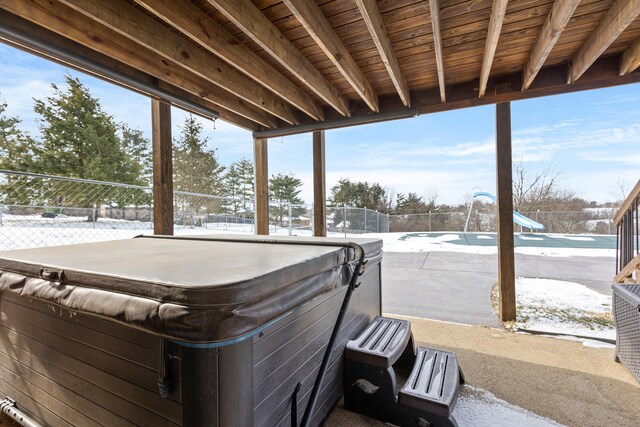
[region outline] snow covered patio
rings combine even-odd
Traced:
[[[622,365],[613,362],[613,349],[588,347],[579,342],[508,332],[497,329],[478,326],[470,326],[413,318],[409,318],[417,343],[455,351],[467,379],[454,413],[460,426],[552,426],[560,424],[570,426],[636,426],[640,415],[640,408],[637,404],[638,383]],[[327,426],[385,426],[380,422],[348,412],[338,407],[327,422]]]

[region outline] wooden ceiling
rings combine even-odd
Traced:
[[[0,26],[35,34],[51,46],[78,52],[101,66],[109,67],[219,112],[222,119],[254,131],[256,136],[265,137],[413,116],[427,113],[640,81],[640,0],[239,0],[0,0]],[[43,48],[17,41],[4,34],[4,40],[43,55]],[[67,60],[63,62],[100,75],[100,72]],[[57,60],[55,53],[45,55]]]

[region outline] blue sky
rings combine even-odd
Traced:
[[[378,182],[392,193],[414,192],[426,196],[437,194],[438,203],[462,203],[475,186],[489,192],[495,191],[495,107],[488,106],[422,116],[417,118],[330,131],[326,135],[327,177],[329,188],[340,178]],[[521,162],[531,173],[549,167],[561,172],[561,185],[575,190],[580,197],[601,202],[616,200],[620,181],[630,190],[640,177],[640,83],[613,88],[516,102],[512,103],[513,151],[514,163]],[[33,98],[42,99],[52,93],[51,82],[62,83],[65,72],[79,77],[101,101],[105,111],[150,135],[150,103],[148,98],[20,51],[0,44],[0,98],[8,102],[8,114],[21,116],[23,128],[37,136],[38,130],[33,109]],[[304,181],[302,197],[309,202],[312,198],[311,134],[269,140],[269,173],[293,173]],[[244,157],[252,159],[252,138],[249,132],[219,121],[215,125],[207,120],[205,130],[223,165]],[[173,108],[174,136],[186,113]]]

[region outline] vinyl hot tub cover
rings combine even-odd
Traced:
[[[188,343],[222,343],[250,336],[266,324],[285,315],[306,302],[326,292],[348,285],[356,264],[355,255],[347,239],[266,238],[217,235],[209,237],[189,237],[143,236],[134,239],[2,252],[0,256],[0,291],[11,292],[77,311],[101,317],[169,339]],[[369,260],[381,257],[381,241],[374,239],[357,239]]]

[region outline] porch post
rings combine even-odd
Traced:
[[[172,148],[171,125],[171,109],[170,104],[152,98],[151,102],[152,110],[152,156],[153,178],[153,201],[154,235],[174,235],[173,221],[174,217],[173,206]]]
[[[313,212],[314,236],[321,237],[326,237],[327,230],[326,223],[326,174],[325,151],[325,131],[317,131],[313,133],[313,179],[314,195]]]
[[[255,220],[256,234],[261,235],[269,235],[269,216],[268,193],[268,164],[267,139],[254,138],[254,145],[255,167]]]
[[[496,122],[497,186],[498,224],[498,272],[500,317],[502,321],[516,321],[515,272],[514,249],[512,175],[511,119],[510,102],[496,104]]]

